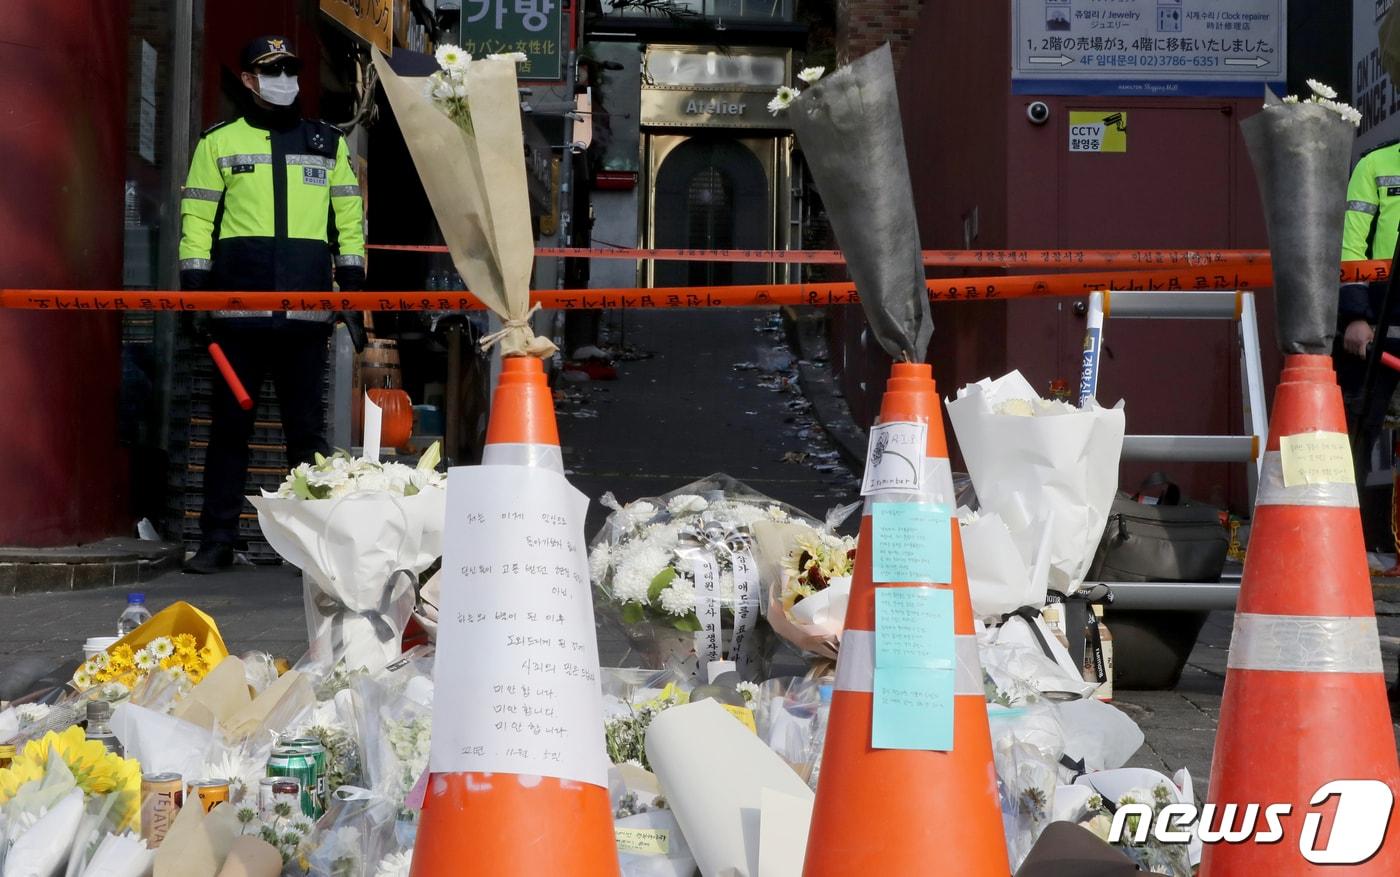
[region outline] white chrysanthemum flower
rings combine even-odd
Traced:
[[[1363,118],[1361,112],[1355,108],[1344,104],[1342,110],[1340,110],[1343,120],[1351,123],[1358,128],[1361,123]]]
[[[148,648],[144,648],[137,651],[134,657],[134,663],[137,668],[145,671],[149,671],[155,668],[159,664],[157,659]]]
[[[175,650],[173,642],[167,637],[160,637],[153,640],[148,647],[152,655],[156,658],[162,660],[171,656]]]
[[[500,61],[510,61],[516,63],[524,63],[528,62],[528,58],[525,53],[517,52],[509,53],[496,53],[487,55],[487,60]]]
[[[737,688],[739,692],[744,698],[747,704],[756,705],[759,698],[760,687],[755,683],[742,681],[737,684]]]
[[[671,498],[667,504],[667,512],[673,517],[702,512],[709,508],[709,502],[702,496],[691,494],[681,494]]]
[[[774,505],[769,505],[765,511],[768,517],[773,521],[781,523],[788,522],[791,518],[790,514],[780,506]]]
[[[612,580],[612,590],[614,598],[621,602],[629,602],[644,604],[648,602],[648,594],[651,581],[657,572],[648,573],[644,568],[637,566],[633,566],[617,571]]]
[[[655,505],[646,501],[636,501],[625,506],[617,512],[621,523],[624,528],[639,526],[647,523],[658,513]]]
[[[451,44],[442,44],[436,50],[435,57],[439,65],[446,71],[464,71],[472,56],[463,50],[459,46]]]
[[[774,98],[768,103],[767,108],[771,114],[776,115],[781,112],[786,110],[799,95],[796,89],[786,86],[780,86]]]
[[[118,682],[110,682],[102,685],[100,689],[100,699],[110,702],[119,701],[129,696],[130,690],[125,684]]]
[[[411,849],[390,854],[380,861],[376,869],[374,877],[409,877],[413,854]]]
[[[600,542],[591,551],[589,557],[590,575],[595,583],[601,582],[605,577],[611,566],[613,553],[612,545],[607,542]]]
[[[49,705],[35,703],[18,705],[14,709],[21,723],[31,725],[44,721],[52,710]]]
[[[73,683],[80,689],[85,689],[90,687],[93,681],[92,676],[80,668],[73,676]]]
[[[1306,80],[1306,84],[1313,93],[1319,97],[1331,100],[1335,100],[1338,96],[1336,90],[1321,82],[1310,78]]]
[[[816,83],[824,74],[825,70],[824,66],[806,67],[796,75],[798,79],[810,85]]]
[[[673,616],[679,617],[684,616],[695,610],[696,602],[696,596],[693,583],[688,579],[677,578],[670,586],[661,591],[659,601],[664,611]]]
[[[90,668],[89,672],[95,673],[103,669],[106,669],[110,662],[110,658],[107,652],[101,651],[93,655],[85,664],[85,668]]]
[[[1282,103],[1289,104],[1296,104],[1300,102],[1298,95],[1288,95],[1282,98]],[[1266,108],[1270,105],[1265,104]]]

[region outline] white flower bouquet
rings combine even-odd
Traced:
[[[764,565],[753,536],[753,526],[760,522],[788,523],[796,521],[815,531],[819,525],[794,508],[761,495],[726,475],[714,475],[659,497],[641,499],[622,505],[609,493],[600,502],[613,510],[590,549],[590,569],[594,584],[606,597],[632,642],[657,668],[672,659],[689,660],[692,639],[700,669],[727,656],[740,665],[741,673],[760,653],[755,637],[765,586],[775,588],[775,582],[764,582],[760,572]]]
[[[343,452],[295,468],[277,492],[252,498],[263,534],[280,556],[303,571],[308,634],[313,645],[322,640],[333,662],[344,661],[348,668],[379,669],[399,655],[401,635],[414,606],[417,577],[440,555],[445,514],[445,476],[435,470],[441,455],[436,442],[415,466],[353,458]]]

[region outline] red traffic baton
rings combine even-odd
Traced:
[[[247,392],[233,367],[217,342],[211,342],[208,346],[208,351],[210,355],[240,407],[245,411],[250,410],[254,407],[253,401]]]
[[[1382,365],[1395,371],[1400,372],[1400,358],[1393,354],[1386,352],[1382,352],[1380,358]]]

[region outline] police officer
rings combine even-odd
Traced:
[[[1400,373],[1386,368],[1378,369],[1368,411],[1359,411],[1368,348],[1372,345],[1383,302],[1385,285],[1358,283],[1342,286],[1339,306],[1340,347],[1344,353],[1335,357],[1338,378],[1354,417],[1363,459],[1370,460],[1369,452],[1379,435],[1393,393],[1400,382]],[[1400,145],[1393,141],[1366,154],[1356,163],[1348,188],[1343,240],[1342,260],[1392,259],[1400,230]],[[1396,319],[1384,344],[1388,352],[1400,355],[1400,319]],[[1392,307],[1392,318],[1400,317],[1400,301]],[[1359,471],[1357,483],[1367,474]]]
[[[240,118],[208,128],[197,145],[181,200],[182,236],[179,253],[181,285],[184,290],[331,290],[333,278],[343,291],[363,290],[365,271],[361,193],[342,133],[329,123],[303,119],[297,104],[300,62],[287,38],[271,36],[253,40],[243,51],[241,81],[249,93],[249,107]],[[327,451],[323,394],[331,314],[315,312],[218,311],[207,323],[208,338],[218,341],[255,403],[265,375],[273,377],[279,402],[289,466],[295,466]],[[214,380],[211,431],[206,460],[200,548],[186,564],[186,572],[207,573],[232,565],[256,410],[242,411],[226,384]]]

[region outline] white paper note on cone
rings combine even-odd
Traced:
[[[451,693],[435,699],[430,764],[432,772],[479,772],[547,776],[607,786],[599,664],[583,526],[588,500],[558,473],[541,468],[514,466],[471,466],[449,470],[446,531],[435,677],[438,691]]]
[[[382,423],[382,409],[366,394],[364,400],[363,451],[363,455],[366,459],[376,462],[380,459]]]

